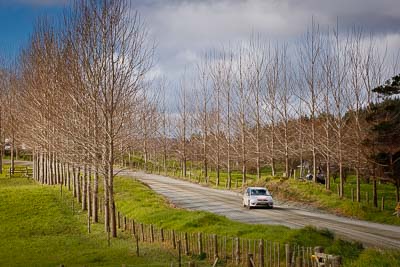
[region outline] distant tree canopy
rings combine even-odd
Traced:
[[[373,92],[377,93],[382,96],[386,96],[384,97],[400,94],[400,74],[399,74],[386,81],[384,85],[379,86],[374,89],[373,88]]]
[[[400,75],[396,75],[390,80],[386,81],[384,85],[376,87],[373,91],[383,98],[382,102],[371,104],[367,110],[365,119],[368,123],[369,133],[364,141],[365,146],[368,148],[370,158],[376,166],[379,176],[388,179],[394,183],[396,187],[396,195],[397,201],[400,201],[399,193],[400,179],[400,98],[396,95],[400,95]]]

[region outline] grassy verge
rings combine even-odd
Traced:
[[[374,207],[372,198],[373,196],[372,183],[367,183],[361,180],[361,197],[360,202],[353,201],[355,198],[356,180],[354,175],[349,175],[344,186],[344,196],[342,199],[337,196],[338,179],[335,180],[331,179],[331,191],[326,191],[324,185],[305,182],[298,180],[290,179],[286,181],[280,178],[282,174],[282,168],[278,168],[276,177],[271,177],[271,171],[270,167],[266,166],[261,169],[261,175],[262,179],[258,182],[255,174],[249,173],[246,175],[247,181],[247,185],[253,185],[255,184],[268,186],[274,195],[283,200],[287,200],[305,203],[332,213],[363,220],[396,225],[400,225],[400,219],[392,215],[397,204],[395,197],[395,187],[391,184],[377,183],[378,207]],[[175,166],[179,166],[178,162],[171,161],[167,162],[169,167],[165,173],[155,162],[148,162],[147,166],[147,170],[173,177],[199,183],[206,183],[201,169],[193,167],[192,163],[188,161],[187,177],[183,177],[180,169]],[[220,171],[220,184],[216,185],[216,171],[211,169],[208,173],[209,178],[208,185],[217,188],[225,188],[228,176],[225,171]],[[238,171],[232,171],[231,175],[232,179],[232,188],[240,190],[242,186],[242,174]],[[133,158],[134,166],[142,168],[144,163],[140,157]],[[384,197],[384,206],[382,212],[382,197]]]
[[[60,195],[59,188],[54,186],[41,186],[31,180],[24,178],[6,178],[2,175],[0,179],[0,266],[58,266],[62,263],[66,266],[120,266],[124,264],[128,266],[166,266],[172,262],[176,263],[176,257],[155,245],[141,244],[141,257],[136,257],[132,239],[120,234],[119,238],[112,240],[109,247],[102,224],[93,225],[91,234],[87,234],[86,223],[86,215],[77,211],[73,212],[71,208],[73,200],[69,194]],[[75,207],[79,206],[75,202]]]
[[[360,244],[345,241],[335,238],[334,234],[326,230],[317,230],[311,227],[307,227],[302,229],[291,229],[282,226],[260,225],[253,225],[245,224],[229,220],[225,217],[216,215],[208,212],[196,211],[190,211],[175,208],[163,197],[157,194],[145,185],[130,178],[118,177],[115,181],[116,199],[117,206],[119,210],[129,217],[146,224],[153,224],[168,229],[173,229],[186,232],[198,232],[213,233],[221,235],[234,236],[246,238],[261,238],[276,242],[297,244],[301,246],[312,246],[319,245],[325,247],[325,252],[337,255],[341,255],[344,259],[344,266],[383,267],[400,266],[400,250],[385,250],[363,249]]]
[[[266,185],[274,193],[276,197],[282,200],[296,201],[306,203],[315,207],[337,214],[349,217],[387,224],[400,225],[400,218],[392,215],[394,210],[394,207],[392,210],[386,209],[382,211],[378,208],[373,207],[371,203],[363,202],[353,202],[351,198],[345,197],[341,199],[337,194],[331,191],[327,191],[323,185],[317,184],[310,182],[304,182],[293,180],[294,179],[284,180],[275,179],[267,181]]]
[[[317,230],[311,227],[307,227],[302,229],[291,229],[282,226],[262,225],[253,225],[241,223],[229,220],[225,217],[202,211],[189,211],[172,207],[164,198],[156,194],[145,185],[132,179],[119,177],[115,180],[116,202],[118,209],[127,216],[143,223],[152,224],[168,229],[173,229],[184,232],[200,232],[254,239],[258,239],[262,238],[266,240],[285,243],[297,244],[301,246],[314,246],[319,245],[326,248],[326,252],[343,256],[347,263],[355,261],[363,250],[360,244],[343,241],[335,238],[333,234],[326,230]]]

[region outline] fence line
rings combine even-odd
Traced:
[[[181,232],[170,229],[164,229],[152,224],[145,224],[128,217],[117,210],[116,215],[118,229],[128,233],[132,236],[136,245],[136,255],[140,256],[140,242],[154,243],[158,243],[168,248],[175,250],[180,260],[182,253],[188,256],[198,256],[199,259],[207,259],[215,264],[219,262],[231,265],[242,266],[279,267],[283,266],[290,267],[313,267],[311,260],[314,250],[310,247],[306,247],[290,244],[282,244],[277,242],[259,239],[248,239],[236,237],[230,237],[206,233],[195,233]],[[88,229],[90,233],[91,218],[93,215],[90,210],[90,197],[85,206],[83,203],[87,195],[91,195],[92,191],[84,191],[91,186],[84,183],[80,183],[80,169],[77,174],[73,168],[72,177],[72,182],[74,191],[73,197],[82,202],[81,209],[88,209]],[[61,170],[55,173],[51,172],[47,174],[39,173],[37,168],[34,168],[34,179],[42,183],[51,185],[60,184],[60,191],[63,185],[71,183],[71,178],[68,167],[67,179],[61,174]],[[96,203],[101,204],[96,206],[99,213],[103,212],[104,199],[100,197],[96,197]],[[107,239],[110,243],[110,229],[107,229]],[[61,162],[53,162],[55,166],[60,167]],[[86,175],[86,167],[83,174]],[[77,184],[75,184],[75,178],[77,178]],[[39,162],[35,161],[34,166]],[[340,265],[331,265],[335,267]],[[47,177],[45,181],[43,177]],[[67,189],[71,189],[68,185]]]
[[[230,265],[243,266],[248,266],[248,262],[254,262],[254,266],[267,267],[313,267],[312,256],[315,250],[311,247],[306,247],[293,244],[284,244],[272,241],[260,239],[249,239],[198,232],[199,233],[182,232],[171,229],[167,229],[151,224],[145,224],[128,217],[119,211],[117,213],[118,228],[122,231],[127,232],[135,241],[137,254],[139,254],[139,242],[154,243],[160,244],[166,248],[174,250],[177,255],[195,256],[199,259],[206,259],[212,263],[216,261]],[[340,266],[338,265],[325,265],[328,266]]]

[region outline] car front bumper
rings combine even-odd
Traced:
[[[250,204],[251,207],[273,207],[273,202],[269,201],[251,201]]]

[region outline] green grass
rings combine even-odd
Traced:
[[[393,267],[400,266],[400,251],[398,250],[396,251],[392,250],[384,251],[371,249],[367,249],[362,252],[357,260],[349,263],[348,266],[355,267],[363,267],[367,266],[380,267]]]
[[[400,218],[392,215],[394,211],[394,206],[392,210],[388,207],[383,211],[378,208],[373,207],[372,202],[368,203],[364,201],[360,203],[352,201],[351,197],[339,198],[335,192],[326,190],[324,185],[317,184],[310,182],[303,182],[292,179],[287,180],[281,179],[275,179],[273,180],[269,180],[266,184],[278,199],[282,199],[303,202],[325,210],[334,213],[354,218],[371,221],[396,225],[400,225]],[[382,190],[388,189],[389,185],[380,185],[381,189]],[[382,191],[378,192],[382,195]]]
[[[329,212],[363,220],[389,224],[400,225],[400,219],[392,215],[397,204],[395,197],[395,188],[393,184],[377,183],[378,207],[373,206],[372,182],[368,183],[361,180],[361,202],[352,201],[352,189],[355,200],[356,179],[354,175],[349,175],[344,186],[344,196],[342,199],[337,196],[337,187],[339,179],[335,181],[331,178],[331,191],[326,191],[324,185],[317,184],[291,179],[287,182],[281,184],[281,178],[283,170],[282,166],[277,165],[276,177],[272,177],[270,165],[261,167],[261,180],[257,181],[256,173],[248,172],[246,176],[247,181],[247,185],[267,185],[274,194],[279,198],[311,204],[316,207],[321,208]],[[174,166],[179,167],[178,162],[169,159],[167,174],[160,170],[160,174],[165,174],[169,176],[194,182],[205,183],[200,163],[193,163],[189,161],[187,165],[188,171],[187,177],[183,178],[180,169],[175,170]],[[213,168],[208,171],[209,181],[208,185],[217,188],[225,188],[228,176],[226,170],[221,170],[219,187],[216,184],[216,172]],[[242,186],[242,175],[240,171],[235,170],[231,172],[232,182],[232,188],[240,190]],[[158,167],[156,162],[149,161],[147,165],[147,170],[153,170],[153,172],[158,173]],[[143,168],[143,160],[138,155],[132,160]],[[381,210],[382,195],[384,198],[384,211]]]
[[[61,198],[59,187],[51,186],[41,186],[31,180],[23,178],[6,178],[1,174],[0,179],[0,266],[58,266],[62,263],[66,266],[120,266],[124,264],[128,266],[164,266],[176,261],[176,257],[169,252],[155,245],[140,244],[141,256],[136,257],[132,239],[121,233],[119,238],[112,239],[110,248],[104,233],[102,224],[92,225],[92,233],[88,234],[86,227],[86,214],[71,209],[73,201],[70,194],[66,194]],[[79,206],[75,202],[75,207]]]
[[[172,262],[176,262],[176,258],[167,250],[163,249],[156,245],[141,244],[141,257],[135,257],[132,239],[120,232],[118,239],[112,239],[111,246],[108,247],[102,224],[93,225],[91,234],[87,234],[86,223],[86,214],[77,211],[75,202],[75,212],[71,210],[72,198],[70,193],[65,193],[61,199],[59,187],[53,186],[39,185],[31,180],[23,178],[6,178],[2,175],[0,179],[0,266],[57,266],[61,264],[68,266],[119,266],[123,264],[127,266],[166,266]],[[332,233],[326,230],[317,230],[311,227],[295,230],[280,226],[256,225],[249,225],[228,220],[224,217],[205,212],[191,211],[176,208],[163,198],[141,183],[130,178],[117,177],[115,181],[116,201],[117,208],[123,213],[137,221],[183,232],[201,232],[254,239],[263,238],[267,240],[308,246],[320,245],[326,248],[326,252],[344,256],[346,266],[399,266],[399,251],[391,251],[363,250],[358,243],[352,243],[336,239]]]
[[[276,242],[285,243],[296,244],[300,246],[321,246],[325,247],[327,251],[334,251],[336,254],[346,256],[346,260],[353,260],[357,258],[362,249],[358,243],[353,243],[336,239],[331,231],[325,230],[317,230],[312,227],[308,227],[301,229],[292,229],[282,226],[246,224],[230,220],[225,217],[202,211],[189,211],[182,209],[173,208],[164,198],[156,194],[145,185],[135,180],[128,178],[119,177],[115,180],[116,202],[118,210],[127,216],[145,224],[153,224],[166,229],[173,229],[183,232],[196,232],[211,233],[231,237],[238,237],[250,239],[263,239]]]
[[[117,177],[115,181],[116,199],[117,208],[124,214],[140,222],[148,224],[153,224],[166,229],[174,229],[183,232],[202,232],[253,239],[263,239],[276,242],[296,244],[300,246],[314,246],[318,245],[324,247],[326,253],[343,256],[344,262],[344,266],[361,266],[365,267],[386,266],[400,266],[400,251],[396,250],[391,250],[385,251],[370,249],[363,249],[362,245],[356,242],[349,242],[335,238],[334,234],[327,230],[317,230],[312,227],[307,227],[300,229],[291,229],[282,226],[262,225],[253,225],[245,224],[229,220],[227,218],[207,212],[197,211],[190,211],[175,208],[163,197],[158,195],[145,185],[131,178]],[[369,262],[370,257],[374,260]]]

